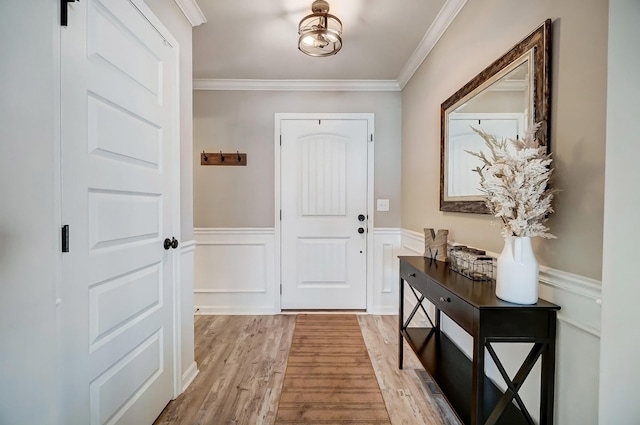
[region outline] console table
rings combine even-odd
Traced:
[[[399,325],[399,369],[403,368],[403,340],[407,341],[424,367],[438,385],[464,424],[477,425],[500,425],[536,424],[517,392],[537,361],[541,356],[540,425],[553,425],[556,322],[556,315],[560,307],[541,299],[534,305],[521,305],[505,302],[495,297],[495,283],[475,281],[449,270],[448,264],[419,256],[400,256]],[[493,347],[492,343],[533,343],[531,350],[513,378],[509,377]],[[440,317],[442,311],[473,337],[473,356],[470,360],[440,329]],[[485,349],[494,361],[508,388],[504,394],[485,374]],[[404,280],[418,301],[405,322],[404,318]],[[418,309],[422,309],[432,327],[408,327]],[[423,304],[426,299],[435,306],[435,316],[432,321]]]

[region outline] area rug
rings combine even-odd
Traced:
[[[355,315],[310,315],[297,315],[294,332],[277,413],[276,425],[306,424],[343,425],[349,424],[386,425],[391,424],[376,378],[357,319]]]

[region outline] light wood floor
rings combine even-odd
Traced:
[[[295,315],[278,315],[274,316],[195,316],[195,358],[200,372],[194,381],[184,393],[168,405],[156,421],[155,425],[205,425],[270,425],[274,424],[295,322]],[[433,398],[415,373],[415,369],[422,369],[417,360],[405,343],[404,370],[397,369],[397,316],[381,316],[359,315],[358,319],[392,424],[397,425],[448,425],[457,423],[438,398]]]

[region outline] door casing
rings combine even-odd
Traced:
[[[280,147],[281,121],[286,120],[366,120],[369,133],[367,147],[367,205],[368,225],[366,275],[366,295],[367,313],[372,308],[373,300],[372,286],[373,278],[373,240],[374,218],[374,151],[375,137],[373,113],[276,113],[274,131],[274,167],[275,185],[274,189],[275,199],[274,205],[275,261],[275,284],[278,286],[274,292],[274,312],[281,312],[281,296],[280,292],[281,278],[281,222],[280,218],[281,204],[281,152]]]

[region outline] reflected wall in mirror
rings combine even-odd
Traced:
[[[551,20],[549,20],[484,70],[441,105],[441,155],[440,210],[452,212],[489,213],[480,191],[479,176],[473,170],[481,163],[465,151],[487,150],[483,141],[471,128],[477,128],[499,137],[518,138],[528,128],[538,121],[543,123],[535,136],[549,148],[550,90],[550,72]]]

